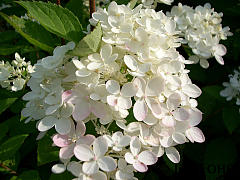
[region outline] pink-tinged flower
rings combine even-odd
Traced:
[[[90,90],[85,85],[81,85],[74,89],[70,92],[68,93],[72,93],[66,98],[66,100],[68,103],[72,103],[74,106],[73,114],[72,115],[75,121],[81,121],[85,119],[92,113],[98,118],[104,118],[106,114],[106,111],[105,104],[99,101],[95,101],[90,98],[90,94],[91,94]]]
[[[158,76],[151,79],[146,83],[146,81],[142,78],[136,78],[133,83],[136,87],[138,90],[136,95],[138,98],[135,103],[133,109],[134,117],[139,121],[144,121],[147,116],[148,112],[148,109],[150,109],[153,115],[157,118],[159,118],[161,114],[161,108],[160,103],[157,99],[157,98],[164,89],[164,80],[162,77]]]
[[[110,172],[116,169],[117,165],[115,160],[112,157],[105,155],[107,153],[108,149],[108,145],[106,140],[101,136],[96,139],[95,139],[93,143],[93,147],[90,146],[85,144],[78,144],[74,149],[74,154],[76,158],[82,161],[84,161],[82,168],[82,171],[86,174],[90,174],[88,175],[94,174],[99,172],[99,168],[105,172]]]
[[[59,157],[62,159],[69,159],[74,155],[73,150],[76,145],[80,144],[84,144],[91,145],[93,142],[95,138],[93,135],[84,135],[86,131],[86,129],[85,124],[81,121],[79,121],[76,126],[76,129],[74,123],[72,122],[71,126],[71,130],[69,133],[65,135],[57,134],[53,136],[53,141],[56,146],[61,147],[59,154]]]
[[[140,152],[141,148],[141,143],[137,137],[133,137],[130,143],[130,149],[131,153],[129,152],[128,151],[125,155],[125,161],[126,159],[127,163],[132,164],[135,169],[140,172],[146,172],[148,169],[147,165],[152,165],[156,163],[158,159],[156,155],[152,152],[147,150]]]

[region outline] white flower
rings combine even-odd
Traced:
[[[123,135],[122,132],[118,132],[120,131],[116,132],[112,135],[112,137],[108,135],[104,135],[104,137],[107,141],[109,147],[113,147],[111,148],[115,151],[122,151],[122,148],[128,146],[130,142],[131,138],[131,137],[127,135]]]
[[[117,111],[121,112],[131,108],[132,106],[132,104],[131,97],[135,95],[136,93],[136,89],[133,84],[129,82],[124,84],[121,89],[121,92],[120,90],[120,86],[118,82],[114,80],[110,80],[106,82],[106,88],[109,93],[113,95],[111,95],[107,96],[107,103],[111,106],[113,106],[116,110]]]
[[[72,180],[80,180],[78,179],[85,180],[107,180],[107,178],[106,174],[100,171],[96,172],[98,173],[92,174],[90,175],[83,172],[83,165],[78,162],[73,161],[69,163],[67,167],[68,171],[69,171],[75,176],[79,178],[75,178]]]
[[[110,172],[116,169],[117,165],[115,160],[113,158],[109,156],[105,156],[105,155],[108,150],[108,145],[106,141],[103,137],[98,137],[93,143],[93,148],[92,148],[89,146],[84,144],[80,144],[76,145],[74,149],[74,153],[76,157],[77,158],[82,161],[84,161],[82,169],[84,173],[89,174],[94,174],[99,172],[99,168],[104,171],[106,172]]]
[[[128,151],[125,155],[125,159],[127,163],[132,164],[135,169],[140,172],[146,172],[148,169],[147,165],[152,165],[156,163],[158,159],[155,154],[148,150],[140,152],[141,148],[141,143],[137,137],[133,137],[130,143],[130,147],[131,153],[129,152]]]
[[[121,159],[118,160],[118,170],[116,172],[115,176],[116,180],[135,180],[138,179],[134,177],[134,172],[133,174],[134,169],[132,165],[127,165],[127,164],[125,160],[121,158]]]
[[[198,6],[194,9],[188,6],[183,6],[180,2],[178,6],[174,6],[169,14],[169,15],[173,17],[177,24],[177,28],[182,31],[182,36],[186,39],[184,39],[183,43],[187,43],[192,50],[192,52],[198,56],[198,58],[194,57],[191,58],[195,63],[200,62],[200,65],[204,68],[208,68],[209,66],[207,59],[214,57],[219,62],[222,66],[224,63],[222,56],[226,55],[226,50],[225,46],[219,43],[218,41],[227,39],[227,36],[231,36],[233,33],[229,32],[230,28],[228,27],[223,28],[221,23],[223,14],[221,13],[214,12],[214,9],[211,9],[211,5],[208,3],[203,6]]]
[[[53,52],[53,56],[49,56],[45,58],[42,59],[42,63],[41,61],[43,67],[47,69],[53,69],[55,68],[63,62],[64,57],[65,53],[69,51],[70,50],[74,49],[75,45],[75,43],[73,42],[69,42],[68,44],[61,46],[56,47]]]

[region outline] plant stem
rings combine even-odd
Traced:
[[[89,0],[90,16],[90,18],[92,18],[92,14],[96,11],[95,0]],[[91,32],[94,28],[95,27],[91,25]]]
[[[60,0],[57,0],[57,5],[60,5],[61,4]]]
[[[4,168],[5,169],[11,173],[12,174],[18,175],[17,174],[17,172],[8,167],[1,163],[0,162],[0,167]]]

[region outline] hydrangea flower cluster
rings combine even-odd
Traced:
[[[233,99],[236,99],[236,105],[240,105],[240,67],[238,67],[238,70],[234,70],[234,74],[229,75],[229,82],[225,82],[224,81],[223,86],[226,88],[220,92],[220,94],[222,97],[226,97],[226,100],[229,101]],[[239,111],[240,113],[240,110]]]
[[[184,59],[176,49],[181,45],[179,35],[175,22],[172,17],[168,17],[162,12],[157,12],[152,9],[142,9],[142,4],[133,9],[123,5],[119,5],[115,2],[111,2],[107,9],[100,9],[94,13],[91,20],[92,26],[100,23],[103,33],[100,51],[81,58],[72,56],[67,52],[75,48],[75,43],[70,42],[62,46],[56,47],[52,55],[39,60],[35,65],[28,84],[31,90],[22,97],[28,102],[21,114],[29,120],[36,120],[38,129],[42,137],[49,129],[54,128],[57,132],[52,138],[55,145],[60,148],[59,155],[61,163],[54,165],[51,170],[55,173],[63,173],[66,169],[79,179],[106,180],[108,179],[125,180],[135,179],[134,172],[146,172],[149,166],[155,164],[159,158],[165,153],[172,162],[177,163],[181,160],[176,146],[190,141],[201,143],[205,141],[203,133],[197,126],[202,121],[202,113],[197,108],[196,98],[201,94],[200,88],[193,84],[188,76],[188,71],[185,67],[190,61]],[[84,134],[88,131],[85,123],[89,123],[96,128],[94,134]],[[109,127],[115,123],[118,130],[112,131]]]
[[[212,57],[216,57],[215,58],[219,64],[223,65],[224,63],[222,56],[226,55],[226,49],[224,45],[220,44],[220,40],[226,40],[227,36],[231,36],[232,34],[229,27],[225,27],[223,28],[221,23],[222,19],[223,13],[216,13],[209,3],[208,3],[203,6],[198,6],[194,9],[191,7],[179,3],[178,6],[173,6],[173,7],[170,13],[167,14],[172,17],[173,17],[177,25],[177,29],[181,32],[182,37],[184,37],[183,43],[187,43],[190,48],[195,55],[190,57],[190,61],[191,60],[196,63],[200,62],[200,65],[204,68],[208,68],[209,64],[207,60]]]
[[[28,81],[30,77],[30,73],[34,72],[33,71],[33,68],[30,61],[26,62],[25,63],[25,58],[21,58],[18,53],[15,53],[15,60],[12,61],[11,64],[8,62],[0,61],[0,83],[1,87],[6,88],[13,91],[18,91],[22,89],[27,81]]]

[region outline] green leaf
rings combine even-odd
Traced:
[[[8,16],[2,13],[0,13],[1,16],[10,24],[25,38],[32,44],[46,51],[51,52],[53,51],[53,49],[58,43],[57,39],[53,37],[54,36],[42,27],[42,26],[35,22],[33,22],[30,20],[23,19],[16,16]]]
[[[25,172],[21,173],[17,179],[18,180],[29,180],[27,179],[31,180],[29,179],[34,180],[41,180],[41,179],[39,175],[38,171],[34,170],[30,170],[26,171],[23,171]]]
[[[16,2],[24,7],[28,12],[30,16],[37,20],[37,21],[49,31],[61,37],[70,41],[78,42],[83,36],[82,27],[78,19],[72,12],[67,9],[55,4],[51,3],[38,2],[34,1],[35,2],[23,1]]]
[[[102,35],[102,31],[101,26],[99,23],[92,32],[86,36],[79,42],[74,50],[69,53],[76,56],[86,56],[90,54],[98,51],[101,41]]]
[[[236,130],[239,126],[240,128],[240,121],[239,108],[234,106],[232,107],[225,107],[222,112],[223,121],[229,133],[232,134],[234,130]]]
[[[0,114],[3,112],[14,103],[17,99],[18,98],[9,98],[5,99],[1,99],[0,102]]]
[[[5,136],[9,129],[9,128],[6,123],[1,123],[0,126],[0,140]]]
[[[13,30],[7,30],[9,31],[1,32],[0,33],[0,43],[7,42],[15,40],[19,37],[19,34]]]
[[[236,161],[237,157],[237,150],[235,145],[232,141],[231,139],[223,138],[219,138],[209,142],[206,147],[205,155],[204,160],[206,180],[210,179],[208,180],[216,179],[220,177],[225,173],[227,173],[222,170],[219,168],[227,170],[229,166],[233,164]]]
[[[3,56],[9,55],[16,52],[17,51],[24,47],[25,46],[19,45],[14,46],[12,45],[4,44],[0,44],[0,55],[5,55]]]
[[[5,160],[9,158],[7,157],[12,157],[18,150],[21,146],[25,139],[28,135],[27,134],[24,134],[16,136],[10,138],[1,145],[0,150],[0,158],[1,160]]]
[[[8,159],[1,161],[0,162],[0,163],[9,168],[10,168],[10,169],[0,168],[0,171],[5,172],[11,173],[11,170],[12,170],[16,171],[18,167],[20,160],[20,154],[21,153],[17,152],[16,153],[13,157],[9,157]]]
[[[51,162],[60,160],[58,154],[59,148],[55,146],[52,146],[52,142],[53,143],[51,138],[50,135],[46,134],[40,141],[39,139],[37,152],[38,156],[38,166]]]
[[[89,16],[89,11],[87,7],[83,5],[83,0],[69,0],[69,1],[66,5],[65,7],[71,11],[72,12],[77,16],[80,22],[84,29],[86,26],[87,28]]]

